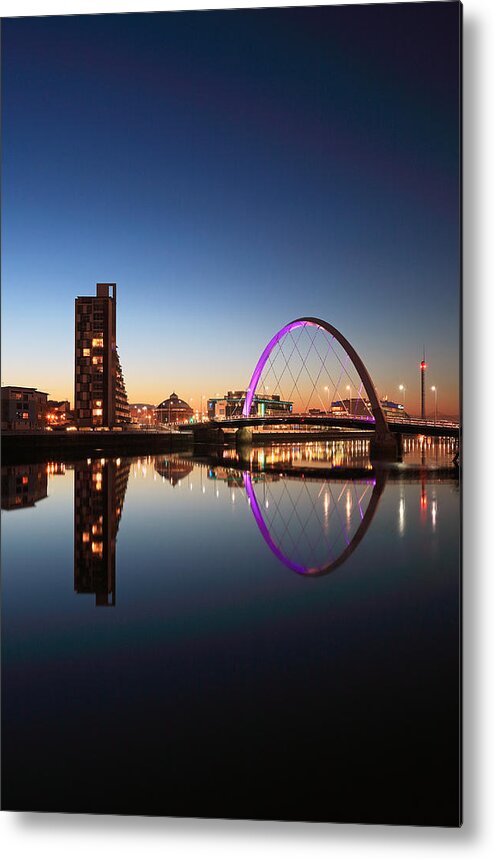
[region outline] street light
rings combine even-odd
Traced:
[[[328,396],[328,403],[327,414],[329,414],[330,408],[329,388],[328,386],[324,386],[324,390],[327,392]]]
[[[349,406],[348,411],[350,415],[351,413],[351,386],[347,384],[346,389],[349,393]]]
[[[405,410],[406,392],[406,388],[403,384],[399,384],[399,389],[402,395],[403,401],[403,406]]]
[[[436,425],[437,421],[437,387],[432,385],[431,390],[434,394],[434,404],[435,402],[434,411],[434,425]]]

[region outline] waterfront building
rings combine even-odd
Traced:
[[[334,415],[348,416],[349,415],[360,417],[361,416],[369,416],[371,413],[371,406],[370,401],[359,398],[349,398],[331,402],[331,413]],[[385,416],[390,418],[397,417],[408,419],[410,417],[402,404],[390,401],[386,398],[381,398],[380,403]]]
[[[130,419],[128,402],[123,375],[116,344],[116,284],[98,283],[96,287],[96,296],[83,296],[75,299],[75,380],[74,415],[75,423],[81,427],[113,426],[128,423]]]
[[[38,429],[44,427],[47,408],[48,393],[39,391],[35,388],[16,386],[2,386],[1,391],[1,429],[6,430],[29,430]]]
[[[212,420],[221,420],[229,418],[241,417],[246,395],[246,390],[237,390],[235,391],[228,391],[226,395],[221,398],[217,397],[208,399],[208,417]],[[282,400],[279,395],[269,395],[259,396],[255,394],[251,408],[251,415],[266,416],[283,416],[291,413],[293,408],[293,402]]]
[[[157,419],[159,423],[170,424],[175,424],[188,423],[193,416],[193,410],[187,402],[179,398],[177,394],[173,391],[168,398],[163,400],[156,408]]]

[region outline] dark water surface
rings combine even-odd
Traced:
[[[449,825],[458,825],[460,812],[459,710],[460,662],[459,486],[448,444],[409,444],[403,466],[372,470],[364,442],[280,446],[195,460],[185,454],[3,467],[2,474],[3,666],[3,807],[8,809]]]

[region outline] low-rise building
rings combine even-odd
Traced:
[[[228,391],[224,397],[209,398],[208,403],[208,417],[212,420],[220,420],[242,416],[246,393],[245,389],[244,390]],[[292,413],[293,406],[293,402],[289,401],[281,400],[280,396],[275,394],[270,396],[266,395],[262,396],[258,395],[254,396],[251,408],[251,415],[255,415],[264,417],[271,416],[283,416]]]
[[[348,416],[349,415],[359,417],[372,415],[371,405],[369,400],[360,398],[349,398],[331,402],[331,413],[334,415]],[[405,410],[402,404],[393,402],[383,397],[380,401],[385,417],[394,417],[409,418],[408,414]]]
[[[3,430],[30,430],[42,428],[45,424],[46,420],[48,394],[35,388],[16,386],[1,386],[1,426]]]
[[[159,423],[168,424],[175,424],[188,423],[194,415],[193,410],[187,402],[179,398],[177,394],[173,391],[168,398],[163,400],[156,408],[157,419]]]

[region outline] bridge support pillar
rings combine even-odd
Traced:
[[[224,431],[219,427],[210,426],[201,424],[193,425],[193,434],[194,444],[220,445],[224,443]]]
[[[397,439],[392,433],[388,433],[385,435],[381,435],[375,434],[373,438],[370,441],[369,453],[371,461],[376,460],[394,462],[399,461],[399,447]]]
[[[251,427],[241,427],[236,431],[235,438],[237,446],[244,446],[251,445],[253,440],[253,433]]]

